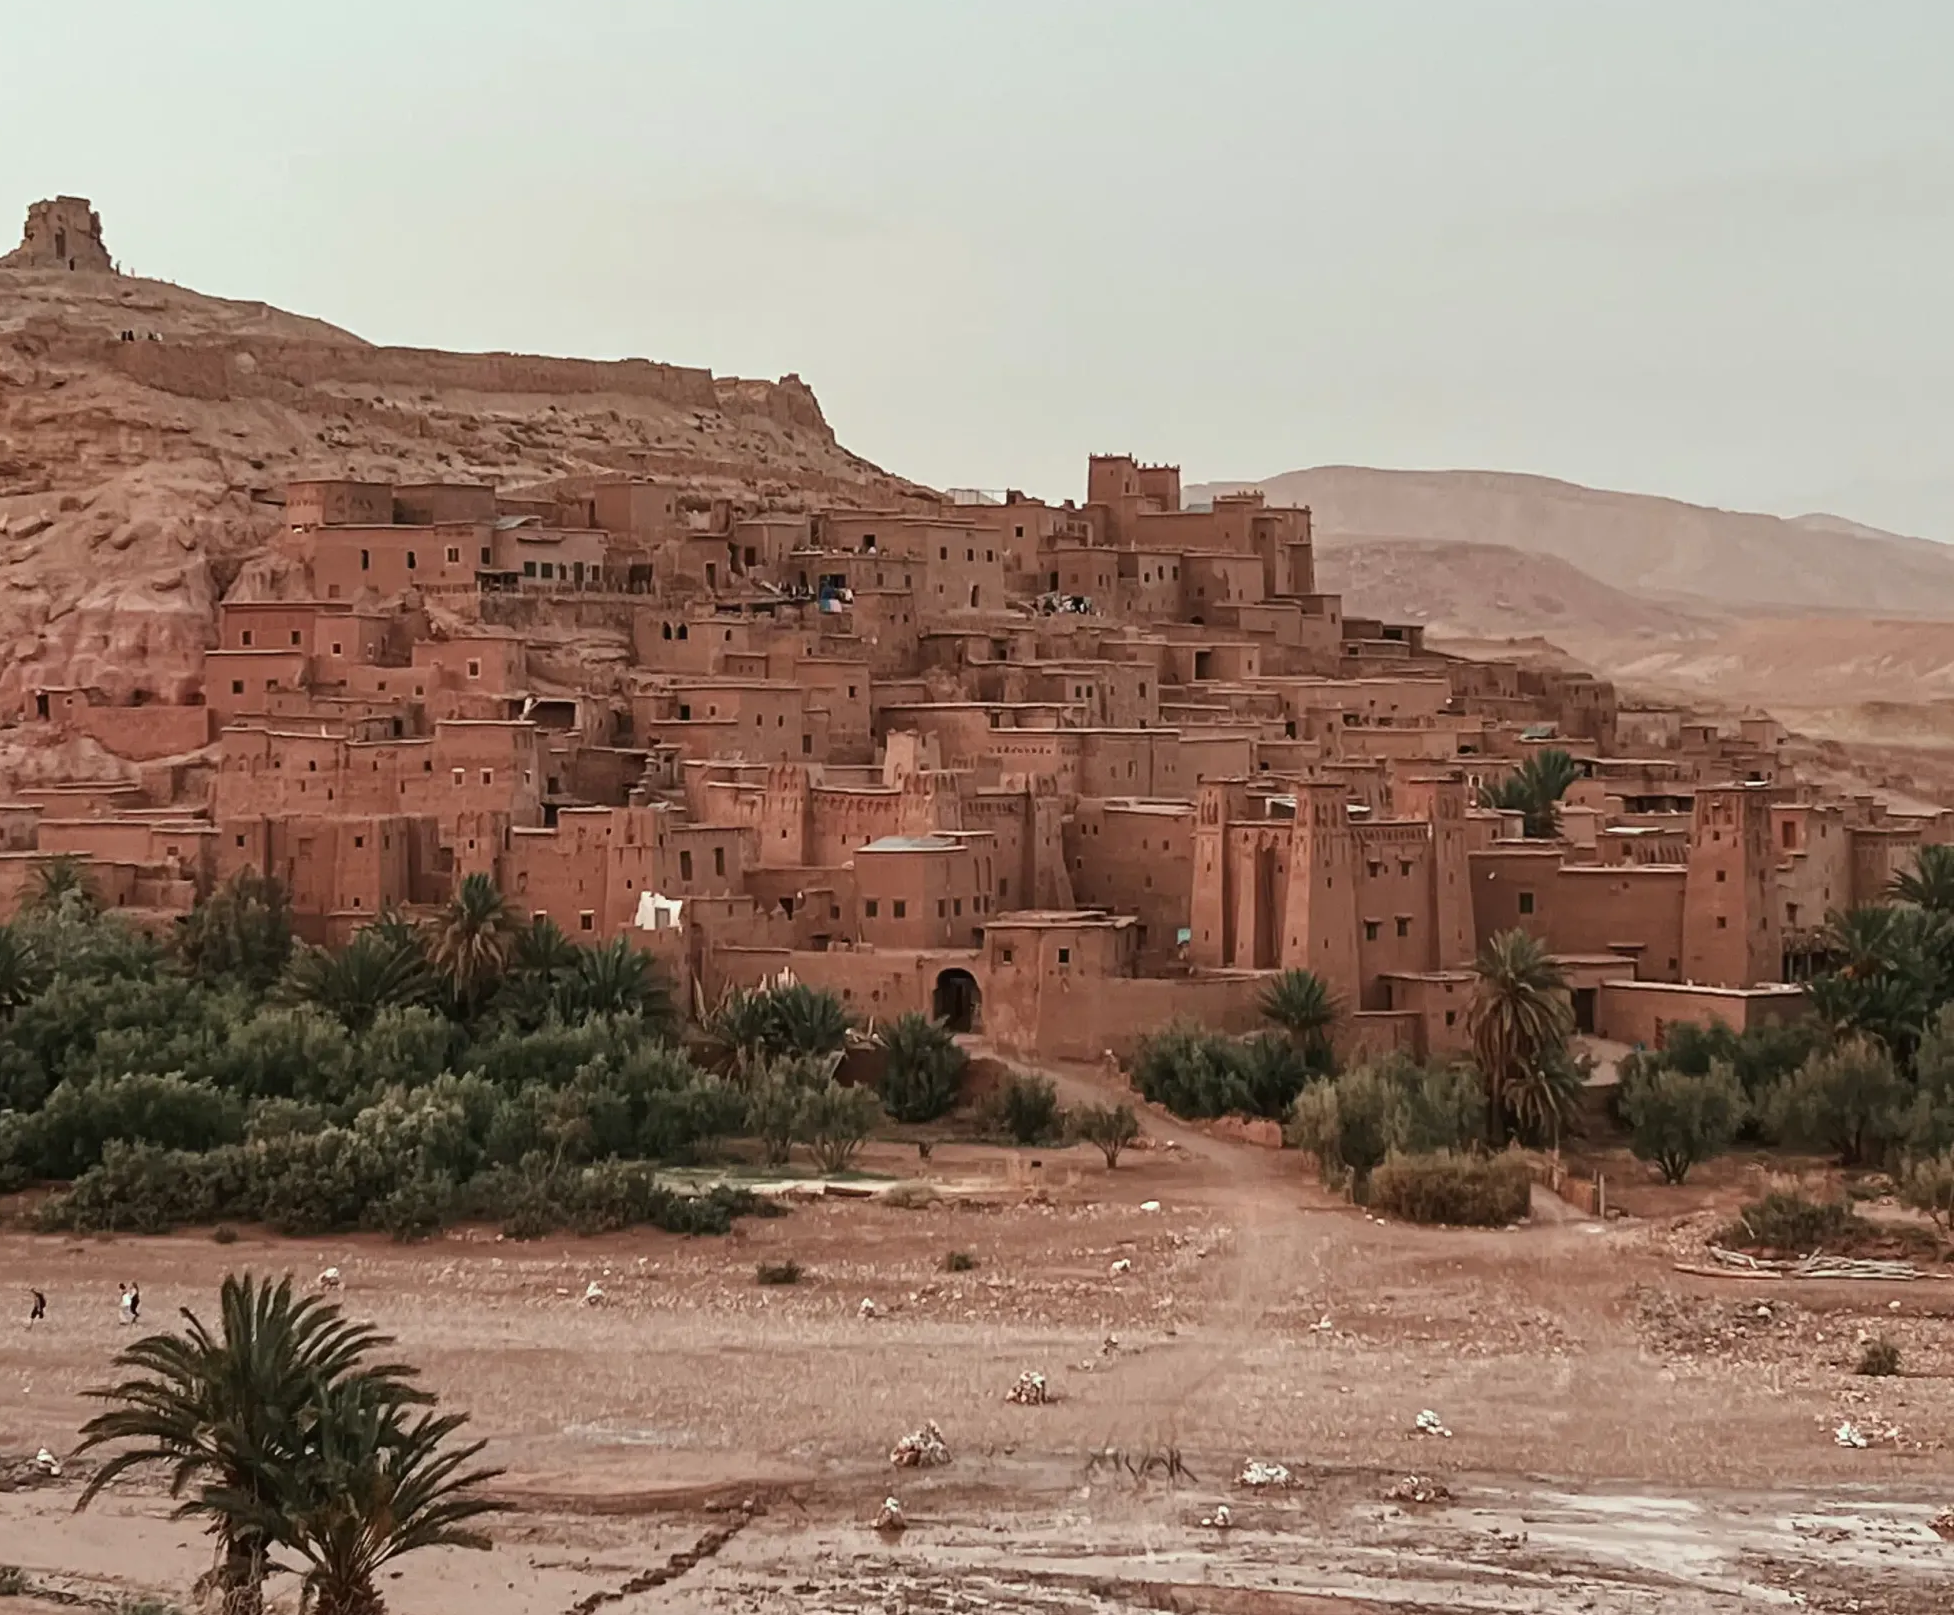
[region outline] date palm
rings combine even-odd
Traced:
[[[1934,844],[1919,847],[1914,868],[1894,874],[1888,885],[1888,894],[1897,900],[1937,914],[1954,914],[1954,846]]]
[[[1516,929],[1494,934],[1483,947],[1473,967],[1475,983],[1467,1017],[1476,1059],[1488,1085],[1489,1123],[1494,1143],[1502,1142],[1511,1089],[1529,1083],[1529,1076],[1551,1059],[1560,1059],[1574,1024],[1563,972],[1538,939]]]
[[[28,906],[37,910],[94,912],[100,905],[86,863],[76,854],[61,854],[42,861],[36,870],[34,890]]]
[[[1310,971],[1298,968],[1284,971],[1271,982],[1262,995],[1258,1006],[1264,1019],[1281,1028],[1308,1056],[1312,1064],[1327,1066],[1331,1033],[1340,1013],[1340,1005],[1326,982]]]
[[[158,1333],[135,1342],[115,1360],[131,1377],[86,1394],[111,1406],[82,1426],[79,1451],[118,1445],[85,1486],[76,1507],[84,1508],[109,1484],[131,1469],[163,1465],[180,1518],[203,1517],[216,1541],[216,1563],[207,1581],[223,1615],[259,1615],[268,1554],[278,1540],[263,1511],[274,1507],[291,1466],[303,1455],[319,1389],[358,1374],[371,1400],[399,1408],[433,1399],[408,1384],[415,1371],[406,1365],[368,1360],[392,1340],[316,1297],[296,1298],[289,1277],[275,1285],[248,1275],[227,1277],[220,1290],[218,1327],[214,1332],[186,1308],[182,1333]]]
[[[652,1030],[664,1032],[675,1028],[676,1020],[669,982],[651,958],[622,935],[601,947],[579,950],[572,978],[563,987],[565,1005],[584,1015],[611,1016],[641,1014]]]
[[[353,1033],[365,1032],[384,1009],[427,1001],[435,987],[418,940],[404,943],[377,925],[361,931],[338,953],[322,948],[301,946],[289,963],[282,985],[282,996],[294,1001],[312,1004],[339,1019]]]
[[[366,1378],[354,1376],[323,1387],[312,1408],[312,1424],[303,1453],[278,1473],[275,1499],[239,1496],[235,1501],[244,1516],[305,1563],[304,1590],[313,1615],[380,1615],[385,1607],[375,1580],[386,1564],[410,1552],[443,1545],[487,1549],[489,1540],[469,1523],[502,1506],[480,1494],[479,1487],[502,1471],[469,1467],[485,1443],[451,1444],[450,1439],[466,1422],[466,1415],[409,1410]]]
[[[10,925],[0,925],[0,1021],[8,1018],[16,1008],[38,994],[46,986],[49,974],[31,940],[19,929]]]
[[[507,970],[521,928],[512,909],[489,875],[477,872],[467,875],[433,926],[431,954],[434,967],[445,978],[465,1017],[478,1011]]]

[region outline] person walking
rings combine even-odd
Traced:
[[[37,1289],[30,1289],[32,1303],[28,1323],[30,1327],[36,1322],[44,1320],[46,1315],[46,1298],[43,1292]]]
[[[118,1301],[119,1321],[122,1326],[132,1325],[135,1320],[135,1300],[130,1287],[127,1283],[119,1283],[118,1287],[119,1297]]]

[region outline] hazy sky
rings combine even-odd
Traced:
[[[1320,462],[1513,469],[1784,514],[1817,508],[1954,540],[1954,5],[1947,0],[1121,0],[701,0],[700,4],[405,0],[314,5],[0,1],[0,216],[57,190],[91,195],[126,268],[327,318],[378,342],[673,360],[744,375],[803,374],[848,446],[923,481],[1078,494],[1089,450],[1180,460],[1189,479],[1262,476]]]

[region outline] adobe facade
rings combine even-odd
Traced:
[[[285,489],[285,528],[221,602],[191,699],[118,707],[99,690],[39,689],[12,720],[94,740],[137,765],[134,780],[41,786],[0,807],[0,910],[12,907],[38,860],[67,851],[92,860],[108,901],[161,923],[238,868],[264,869],[285,883],[306,936],[337,942],[383,910],[428,911],[474,871],[581,942],[627,937],[672,968],[686,1001],[792,969],[869,1019],[922,1009],[1027,1053],[1091,1059],[1180,1014],[1246,1029],[1271,972],[1300,966],[1323,976],[1350,1011],[1342,1035],[1365,1049],[1461,1050],[1472,958],[1495,930],[1529,929],[1567,963],[1583,1025],[1654,1035],[1676,1005],[1726,1017],[1770,1014],[1826,912],[1875,898],[1921,843],[1954,835],[1944,816],[1901,818],[1870,798],[1831,797],[1791,777],[1768,719],[1727,730],[1681,713],[1620,707],[1611,686],[1586,675],[1442,655],[1412,626],[1351,617],[1317,586],[1310,515],[1245,494],[1186,509],[1177,468],[1098,455],[1079,503],[958,494],[899,510],[778,509],[619,474],[529,488],[312,479]],[[1544,745],[1571,751],[1578,769],[1554,839],[1525,840],[1518,816],[1480,807],[1481,797]]]

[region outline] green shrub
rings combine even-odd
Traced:
[[[1099,1148],[1104,1156],[1108,1169],[1114,1169],[1121,1152],[1138,1137],[1140,1130],[1138,1120],[1130,1105],[1122,1104],[1115,1106],[1098,1105],[1079,1108],[1072,1113],[1070,1127],[1074,1136]]]
[[[1927,1214],[1937,1227],[1945,1231],[1954,1226],[1954,1147],[1940,1153],[1910,1162],[1899,1184],[1899,1194],[1904,1203]]]
[[[799,1140],[807,1145],[818,1168],[827,1174],[846,1171],[881,1115],[881,1105],[872,1090],[847,1086],[831,1080],[824,1086],[801,1094],[795,1129]]]
[[[1868,1225],[1856,1215],[1847,1202],[1818,1202],[1793,1191],[1775,1190],[1741,1208],[1737,1219],[1718,1232],[1717,1243],[1736,1248],[1779,1251],[1803,1255],[1846,1242],[1868,1231]]]
[[[947,1272],[965,1272],[975,1270],[979,1265],[978,1260],[973,1254],[966,1251],[957,1250],[947,1253],[942,1262],[943,1270]]]
[[[256,1213],[244,1147],[232,1146],[201,1153],[168,1150],[155,1145],[114,1140],[105,1146],[102,1159],[65,1189],[42,1203],[34,1217],[42,1229],[92,1233],[113,1232],[166,1233],[180,1226],[210,1223],[222,1218],[252,1219]]]
[[[1469,1068],[1442,1066],[1426,1069],[1402,1056],[1392,1056],[1372,1065],[1361,1066],[1307,1088],[1292,1105],[1284,1142],[1316,1154],[1326,1183],[1350,1185],[1356,1198],[1363,1199],[1369,1174],[1391,1154],[1423,1155],[1463,1149],[1483,1135],[1487,1103],[1480,1077]]]
[[[1888,1377],[1899,1375],[1901,1367],[1901,1355],[1898,1347],[1884,1337],[1868,1342],[1864,1348],[1856,1372],[1861,1376]]]
[[[237,1243],[240,1237],[238,1232],[232,1225],[220,1223],[213,1228],[211,1237],[214,1243],[221,1245],[228,1245]]]
[[[99,1162],[109,1141],[143,1142],[174,1150],[205,1150],[242,1139],[245,1109],[237,1097],[175,1075],[139,1073],[82,1083],[62,1082],[38,1113],[0,1118],[0,1159],[33,1179],[72,1179]]]
[[[1213,1033],[1192,1022],[1178,1021],[1142,1039],[1134,1063],[1135,1084],[1143,1097],[1186,1119],[1205,1119],[1230,1114],[1282,1117],[1299,1093],[1320,1074],[1305,1048],[1285,1036],[1267,1033],[1240,1040]]]
[[[876,1036],[886,1058],[880,1088],[883,1107],[895,1121],[911,1124],[929,1123],[947,1113],[958,1102],[969,1059],[945,1026],[911,1011],[886,1024]]]
[[[1526,1217],[1530,1208],[1532,1175],[1525,1158],[1515,1153],[1482,1158],[1445,1153],[1391,1158],[1370,1174],[1369,1204],[1379,1215],[1393,1215],[1412,1222],[1469,1226],[1505,1226]]]
[[[1626,1079],[1620,1105],[1631,1132],[1631,1149],[1638,1159],[1655,1162],[1667,1183],[1683,1183],[1691,1166],[1725,1152],[1737,1136],[1747,1109],[1743,1090],[1730,1064],[1718,1061],[1702,1076],[1660,1067]]]
[[[1900,1074],[1886,1048],[1871,1039],[1855,1038],[1810,1058],[1799,1070],[1779,1080],[1767,1094],[1761,1108],[1767,1132],[1775,1141],[1797,1148],[1831,1151],[1845,1166],[1879,1162],[1906,1137],[1916,1096],[1911,1084]]]
[[[1059,1136],[1063,1125],[1063,1113],[1058,1101],[1056,1087],[1049,1079],[1014,1073],[998,1091],[991,1102],[990,1111],[997,1126],[1016,1144],[1027,1146],[1050,1142]]]
[[[792,1258],[777,1262],[760,1262],[756,1268],[756,1281],[763,1286],[773,1286],[792,1285],[798,1283],[803,1275],[803,1267]]]

